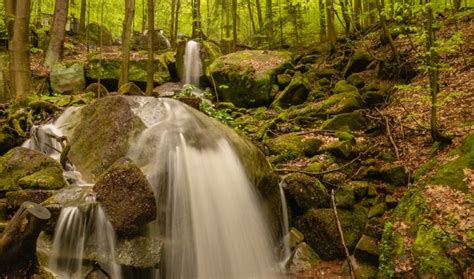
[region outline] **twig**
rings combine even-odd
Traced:
[[[360,153],[357,157],[345,164],[339,167],[332,169],[319,172],[311,172],[302,170],[294,169],[275,169],[276,172],[296,172],[304,174],[311,176],[319,176],[330,173],[338,171],[343,169],[359,160],[363,154],[365,154],[370,150],[377,146],[379,144],[375,144],[362,153]]]
[[[337,228],[339,233],[342,245],[344,248],[345,253],[348,264],[350,270],[351,278],[354,279],[356,278],[354,272],[354,270],[348,249],[345,242],[344,235],[340,221],[338,217],[337,209],[335,201],[335,191],[333,188],[331,191],[331,198],[332,206],[334,213],[336,221]]]
[[[394,149],[397,160],[401,159],[400,158],[400,156],[398,148],[392,136],[392,134],[391,132],[388,118],[376,107],[375,108],[377,111],[385,121],[385,123],[387,135]]]

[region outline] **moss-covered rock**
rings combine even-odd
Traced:
[[[340,208],[350,209],[355,203],[355,197],[354,192],[351,185],[345,184],[345,185],[341,186],[336,192],[335,196],[336,206]]]
[[[87,93],[91,93],[95,96],[93,97],[99,98],[107,96],[109,93],[108,89],[101,83],[91,83],[85,88],[84,92]]]
[[[322,150],[329,153],[335,157],[348,159],[354,156],[355,152],[355,145],[356,145],[355,141],[351,140],[347,140],[345,141],[336,141],[324,147]]]
[[[266,140],[264,143],[268,146],[270,154],[275,156],[272,161],[276,163],[291,160],[301,156],[314,156],[318,152],[321,145],[322,141],[317,138],[307,138],[303,136],[296,133],[292,133],[288,134],[285,134],[272,139]]]
[[[358,92],[358,90],[356,86],[349,84],[346,80],[342,80],[338,82],[337,82],[333,90],[334,94],[338,94],[342,93],[353,92],[355,91]]]
[[[343,72],[344,73],[344,77],[347,77],[354,73],[358,73],[364,71],[370,63],[372,60],[371,56],[366,51],[362,50],[357,50],[352,56],[349,60]]]
[[[218,58],[223,55],[222,51],[218,45],[211,41],[202,41],[201,44],[203,51],[201,56],[203,67],[203,73],[207,74],[209,71],[209,66]]]
[[[21,147],[17,147],[7,152],[4,156],[0,157],[0,192],[6,192],[20,190],[21,187],[19,181],[24,178],[26,178],[22,185],[29,188],[40,189],[56,189],[66,185],[62,177],[62,169],[58,162],[44,154],[37,151]],[[50,173],[53,177],[46,177]]]
[[[81,63],[75,63],[69,66],[62,63],[56,63],[52,68],[50,74],[50,80],[51,88],[55,93],[64,94],[70,94],[77,93],[81,91],[85,88],[86,83],[84,73],[84,65]]]
[[[104,80],[108,79],[119,80],[120,74],[120,69],[122,62],[120,57],[113,58],[101,59],[98,57],[93,57],[89,59],[86,75],[89,79],[97,80],[99,78]],[[154,64],[154,82],[157,84],[163,84],[171,80],[171,76],[168,68],[167,61],[168,57],[166,53],[158,55],[155,55]],[[147,59],[141,59],[139,60],[131,60],[129,66],[129,80],[133,82],[139,82],[146,83],[147,79]]]
[[[142,96],[146,94],[141,90],[141,88],[136,85],[136,84],[132,82],[129,82],[125,84],[121,85],[117,93],[120,95],[121,95]]]
[[[90,44],[95,44],[97,47],[100,44],[104,46],[110,46],[113,44],[113,40],[112,33],[104,26],[94,22],[89,24],[86,27],[87,38],[87,42]]]
[[[371,207],[368,214],[368,218],[376,217],[379,216],[379,217],[383,215],[387,209],[387,205],[384,203],[379,203]]]
[[[404,165],[398,164],[388,164],[390,165],[385,165],[381,170],[382,179],[387,182],[395,186],[404,186],[408,185],[409,173],[407,169]]]
[[[151,186],[143,172],[130,160],[122,159],[114,163],[108,170],[98,177],[97,182],[93,189],[97,196],[97,201],[100,202],[116,232],[125,235],[133,235],[137,233],[141,227],[155,219],[157,210],[155,199]]]
[[[345,257],[344,251],[340,241],[340,237],[337,228],[333,209],[311,209],[303,216],[297,219],[295,227],[303,233],[307,242],[311,247],[315,247],[317,253],[322,259],[326,260],[341,259]],[[347,246],[349,250],[354,249],[363,232],[367,216],[367,209],[358,206],[351,210],[338,210],[338,214],[342,227]]]
[[[276,79],[276,75],[291,62],[291,58],[288,52],[268,51],[240,51],[217,58],[209,67],[209,79],[214,81],[220,100],[231,102],[240,107],[256,107],[270,104],[273,97],[272,86]]]
[[[126,155],[129,147],[129,139],[141,132],[144,128],[144,124],[133,114],[128,98],[121,96],[110,96],[98,100],[91,104],[81,109],[77,126],[67,135],[71,142],[71,148],[68,156],[82,174],[85,179],[91,181],[112,165],[116,161]]]
[[[378,242],[379,242],[378,239],[365,235],[363,235],[358,242],[356,246],[354,254],[356,258],[362,261],[372,262],[370,263],[378,264],[378,259],[380,255],[380,250]]]
[[[292,227],[289,232],[288,241],[290,248],[294,249],[296,246],[304,241],[304,235],[299,231],[296,228]]]
[[[367,128],[368,122],[363,110],[359,110],[348,113],[344,113],[336,115],[330,119],[327,120],[322,124],[321,129],[326,130],[347,130],[354,131],[363,130]]]
[[[289,271],[294,274],[303,274],[311,272],[320,262],[320,258],[312,248],[304,242],[301,242],[295,249],[289,263]]]
[[[291,75],[287,74],[283,73],[285,74],[281,74],[277,75],[277,82],[280,87],[280,88],[284,89],[285,87],[289,85],[292,79]]]
[[[40,204],[49,198],[53,195],[55,191],[49,190],[19,190],[15,191],[6,193],[6,200],[10,208],[16,209],[20,207],[22,203],[28,201]]]
[[[365,81],[364,80],[361,76],[360,74],[354,73],[355,74],[351,74],[347,79],[347,82],[352,85],[358,88],[358,89],[362,89],[365,85]]]
[[[366,181],[352,181],[348,184],[351,186],[356,198],[360,200],[360,199],[364,198],[367,194],[369,186],[369,183]]]
[[[285,177],[286,187],[284,188],[286,197],[292,214],[296,216],[301,215],[311,208],[325,208],[329,207],[330,196],[326,188],[319,180],[303,174],[297,173]]]
[[[315,71],[316,76],[320,79],[324,79],[324,78],[329,80],[337,76],[339,73],[336,69],[332,68],[324,68]]]
[[[274,107],[287,107],[293,105],[298,105],[303,103],[307,100],[310,90],[310,85],[307,79],[304,75],[299,72],[296,72],[291,81],[289,85],[281,92],[277,95],[272,105]]]

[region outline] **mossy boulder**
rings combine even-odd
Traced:
[[[389,164],[382,167],[381,170],[382,179],[387,182],[395,186],[406,186],[408,183],[409,178],[409,174],[408,170],[404,165],[400,164]]]
[[[143,172],[131,161],[126,159],[121,159],[114,163],[108,170],[98,177],[97,182],[93,189],[97,196],[97,201],[101,204],[116,232],[125,235],[133,235],[137,233],[139,229],[156,218],[157,209],[154,195],[151,186]]]
[[[108,89],[101,83],[92,83],[88,85],[84,91],[86,93],[93,93],[94,97],[99,98],[107,96],[109,93]]]
[[[144,125],[139,118],[134,115],[131,108],[131,101],[125,97],[121,96],[109,96],[104,98],[99,99],[93,103],[81,109],[77,118],[78,124],[67,135],[71,142],[71,148],[68,156],[86,180],[91,181],[97,176],[107,169],[116,161],[126,155],[129,147],[129,139],[137,135],[144,129]]]
[[[290,84],[281,92],[277,96],[271,106],[278,107],[287,107],[293,105],[298,105],[304,103],[307,99],[310,92],[310,85],[306,77],[300,72],[296,72],[296,73],[291,80]]]
[[[28,201],[40,204],[52,196],[56,192],[52,190],[32,190],[26,189],[28,190],[19,190],[11,192],[6,193],[6,199],[7,203],[10,208],[16,209],[20,207],[22,203]]]
[[[316,249],[316,252],[322,259],[327,260],[341,259],[345,257],[344,250],[340,240],[333,209],[329,208],[325,209],[311,209],[304,215],[296,220],[295,227],[303,233],[308,244]],[[350,251],[354,249],[363,232],[367,217],[367,209],[357,206],[352,210],[338,210],[338,214],[344,234],[347,246]]]
[[[33,189],[43,189],[47,190],[60,188],[64,186],[65,182],[62,176],[62,168],[58,162],[44,154],[37,151],[21,147],[18,147],[11,150],[1,157],[0,158],[0,192],[6,192],[19,190],[23,187]]]
[[[332,155],[336,157],[345,159],[349,159],[355,156],[362,148],[362,146],[358,145],[356,141],[354,140],[346,140],[342,141],[338,140],[328,145],[322,147],[321,151],[327,152]]]
[[[284,68],[289,66],[291,62],[291,57],[288,52],[247,50],[233,53],[222,56],[215,60],[209,67],[208,79],[215,81],[215,88],[219,95],[220,100],[227,102],[231,102],[240,107],[252,107],[265,106],[270,104],[273,98],[272,88],[278,74],[282,72]]]
[[[86,75],[89,79],[96,80],[100,79],[105,80],[109,79],[114,80],[119,80],[122,61],[120,57],[102,58],[95,56],[89,59]],[[168,68],[167,61],[168,57],[166,53],[163,54],[155,55],[154,62],[154,82],[159,85],[171,80],[170,72]],[[140,82],[145,84],[147,80],[147,59],[138,59],[129,61],[129,80],[136,83]]]
[[[333,90],[334,94],[338,94],[342,93],[353,92],[355,91],[358,92],[358,88],[353,85],[349,84],[346,80],[342,80],[338,82],[337,82],[334,89]]]
[[[290,273],[297,274],[303,274],[307,273],[312,272],[315,267],[320,263],[320,258],[316,253],[309,245],[302,241],[295,249],[290,260],[289,264],[289,268]]]
[[[311,138],[305,137],[296,133],[288,133],[290,134],[285,134],[272,139],[267,139],[264,143],[268,146],[270,155],[276,156],[272,158],[273,163],[291,160],[303,156],[314,156],[318,152],[321,145],[322,141],[317,138]]]
[[[129,82],[125,84],[121,85],[117,93],[120,95],[142,96],[145,95],[141,88],[136,85],[136,84],[132,82]]]
[[[336,69],[332,68],[322,68],[324,69],[315,70],[315,72],[316,76],[320,79],[327,79],[329,80],[337,76],[339,73]]]
[[[356,246],[354,254],[357,259],[363,261],[372,262],[370,263],[378,264],[378,259],[380,255],[380,253],[379,240],[375,238],[365,235],[363,235],[358,242]]]
[[[349,60],[343,72],[343,77],[347,77],[354,73],[358,73],[361,72],[365,70],[372,60],[372,58],[368,52],[363,50],[357,50],[352,56]]]
[[[58,63],[53,65],[50,74],[50,80],[51,88],[54,93],[65,94],[70,94],[77,93],[81,91],[85,88],[86,80],[85,82],[84,65],[81,63],[75,63],[69,66],[62,63]]]
[[[364,80],[361,76],[361,75],[357,73],[353,73],[355,74],[351,74],[347,79],[347,82],[352,85],[358,88],[358,89],[362,89],[365,85],[365,81]]]
[[[295,216],[304,214],[308,210],[312,208],[325,208],[329,207],[330,196],[326,188],[319,180],[304,174],[295,173],[285,177],[286,187],[284,188],[289,207],[292,209],[291,211]]]
[[[203,73],[207,74],[209,70],[209,66],[218,58],[223,55],[223,54],[219,46],[215,43],[211,41],[203,41],[202,40],[201,45],[203,51],[201,56],[203,68]]]
[[[367,128],[368,122],[367,118],[366,118],[363,110],[359,110],[348,113],[344,113],[336,115],[330,119],[327,120],[322,124],[321,129],[326,130],[343,130],[356,131],[363,130]]]
[[[283,89],[287,87],[290,83],[292,80],[292,76],[288,74],[284,73],[285,74],[281,74],[277,75],[277,82],[281,89]]]
[[[344,208],[348,209],[352,208],[356,201],[354,192],[351,185],[347,184],[340,186],[339,188],[336,192],[335,197],[336,206],[340,208]]]
[[[113,40],[112,33],[104,26],[94,22],[89,24],[86,27],[87,39],[87,43],[91,44],[95,44],[98,47],[100,43],[104,46],[110,46],[113,44]]]
[[[383,202],[375,205],[370,208],[368,215],[369,218],[375,217],[379,217],[383,215],[387,209],[387,205]]]

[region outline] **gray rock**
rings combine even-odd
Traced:
[[[84,64],[76,63],[68,67],[63,64],[58,63],[53,66],[50,75],[50,81],[53,92],[63,94],[72,94],[77,93],[84,89],[85,87]]]

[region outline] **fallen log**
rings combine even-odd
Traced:
[[[36,242],[42,228],[47,222],[51,216],[50,212],[44,207],[38,204],[31,202],[24,202],[7,225],[3,233],[0,237],[0,278],[28,278],[38,271],[38,262],[36,254]]]

